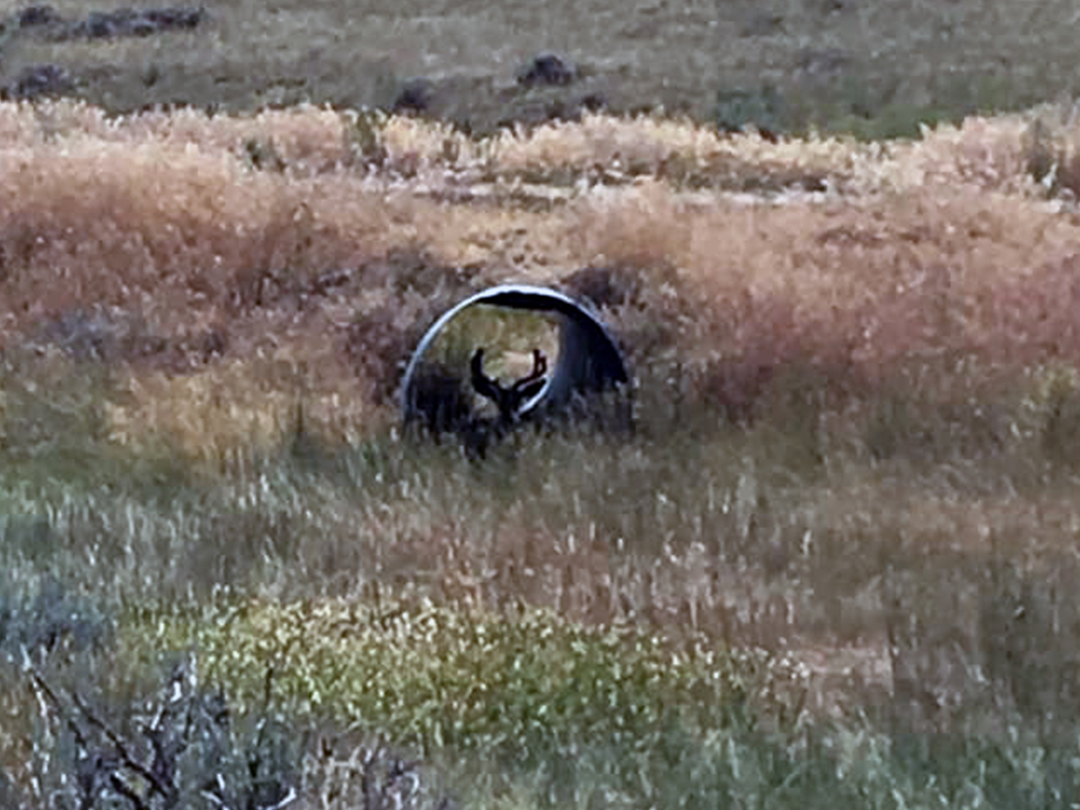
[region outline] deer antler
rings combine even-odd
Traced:
[[[484,348],[478,348],[471,359],[471,373],[473,389],[480,395],[494,402],[499,411],[501,421],[505,424],[512,422],[517,416],[522,403],[539,393],[546,381],[547,363],[546,356],[538,349],[533,350],[533,370],[525,377],[518,379],[509,387],[502,386],[498,381],[487,376],[483,369]]]
[[[533,349],[533,370],[525,377],[519,379],[512,384],[511,390],[517,399],[518,405],[538,394],[546,382],[547,359],[543,352],[538,349]]]
[[[484,348],[477,348],[471,360],[471,380],[474,390],[482,396],[493,401],[498,407],[501,415],[504,410],[504,403],[507,391],[495,380],[486,376],[483,369],[483,362]]]

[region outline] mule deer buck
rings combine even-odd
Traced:
[[[430,437],[452,432],[464,437],[467,453],[482,456],[489,443],[523,422],[539,426],[573,423],[632,428],[634,387],[619,347],[593,309],[558,290],[525,284],[504,284],[475,293],[446,310],[425,332],[406,365],[399,392],[403,424],[424,427]],[[534,349],[532,372],[506,386],[489,377],[484,370],[484,349],[475,350],[471,358],[471,381],[467,382],[456,373],[457,358],[446,365],[426,358],[448,325],[460,315],[474,306],[537,313],[549,319],[558,326],[558,355],[552,361]],[[498,411],[497,417],[478,416],[473,406],[476,394],[493,402]]]
[[[533,349],[533,367],[530,373],[507,386],[502,385],[499,381],[486,375],[483,368],[484,348],[478,348],[473,355],[470,364],[472,385],[475,392],[492,401],[498,410],[498,416],[494,418],[476,418],[470,426],[468,448],[483,457],[490,440],[502,437],[514,426],[520,423],[524,415],[522,407],[540,394],[547,382],[547,357],[538,349]]]

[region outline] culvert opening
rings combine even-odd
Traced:
[[[591,308],[554,289],[526,285],[499,285],[471,296],[449,309],[428,329],[410,358],[402,383],[401,400],[402,417],[406,426],[417,426],[435,434],[458,433],[479,443],[480,449],[519,425],[587,422],[600,427],[630,428],[632,421],[632,385],[625,360],[606,326]]]

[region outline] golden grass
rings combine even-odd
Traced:
[[[305,431],[326,441],[352,441],[385,426],[382,418],[373,426],[362,397],[348,397],[343,390],[315,391],[285,359],[260,362],[230,360],[191,375],[176,376],[163,373],[128,375],[105,410],[106,429],[111,440],[142,457],[167,456],[218,471],[222,465],[237,470],[249,465],[252,457],[273,455],[296,439],[298,431]]]
[[[1080,337],[1072,325],[1072,268],[1080,221],[1046,195],[1067,195],[1077,130],[1069,113],[1044,111],[937,128],[918,142],[870,145],[835,139],[769,142],[754,136],[727,138],[687,122],[587,116],[584,121],[476,141],[443,127],[400,118],[344,116],[314,107],[235,118],[184,111],[109,118],[90,106],[67,103],[0,106],[0,164],[7,193],[0,202],[3,305],[0,314],[8,339],[73,310],[105,305],[137,310],[164,337],[182,347],[219,332],[231,361],[264,352],[267,337],[300,367],[323,368],[314,403],[361,399],[348,432],[385,423],[369,393],[392,390],[400,353],[369,364],[370,352],[407,351],[408,335],[467,289],[454,273],[426,267],[471,265],[472,285],[513,278],[552,284],[585,265],[607,266],[639,293],[607,316],[643,370],[655,357],[676,359],[693,373],[700,395],[743,413],[777,372],[803,365],[849,391],[893,380],[905,364],[929,362],[945,374],[951,357],[964,355],[992,379],[1035,363],[1080,361]],[[265,438],[289,420],[285,401],[303,394],[290,383],[273,395],[251,380],[248,396],[228,364],[184,381],[133,382],[137,402],[113,413],[124,439],[142,421],[155,436],[170,422],[182,447],[220,420],[236,438],[254,424]],[[569,170],[584,179],[546,208],[521,207],[512,195],[525,175],[539,182]],[[725,192],[768,177],[798,187],[812,174],[833,191],[744,199]],[[489,185],[505,195],[453,203],[430,198],[433,191]],[[352,329],[383,310],[394,313],[376,344]],[[235,392],[236,402],[213,406],[197,391]],[[717,184],[688,190],[684,181],[699,168]],[[279,162],[253,165],[253,141]],[[402,251],[420,258],[397,270],[392,257]],[[1054,157],[1040,184],[1034,163]],[[178,398],[187,414],[167,416]],[[673,160],[692,168],[674,173]]]
[[[419,176],[429,184],[449,172],[468,182],[490,179],[553,181],[571,177],[617,184],[636,177],[658,176],[674,183],[736,189],[828,188],[845,194],[915,188],[925,184],[963,184],[1025,194],[1039,193],[1030,175],[1053,171],[1060,188],[1070,189],[1079,134],[1074,111],[1066,105],[1046,105],[1023,114],[967,118],[960,124],[925,128],[921,140],[865,143],[838,136],[767,140],[752,134],[732,137],[692,121],[649,115],[622,118],[586,113],[579,123],[555,122],[531,129],[506,130],[489,138],[474,140],[444,123],[373,113],[340,112],[308,105],[247,115],[211,115],[188,108],[109,117],[99,108],[75,101],[0,105],[0,145],[11,148],[87,138],[96,143],[157,144],[199,148],[205,152],[225,152],[250,161],[253,149],[269,153],[294,174],[331,173],[365,156],[364,150],[381,150],[380,167],[390,175]]]

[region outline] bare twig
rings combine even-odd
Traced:
[[[31,677],[33,682],[53,705],[61,716],[75,738],[77,745],[83,749],[88,748],[88,743],[77,723],[68,715],[58,697],[45,680],[36,669],[31,668]]]
[[[139,762],[131,755],[123,741],[107,724],[95,715],[85,703],[78,693],[72,692],[72,700],[89,723],[101,731],[111,743],[125,765],[147,781],[153,790],[166,799],[171,799],[175,793],[175,787],[166,784],[155,774]]]
[[[110,783],[115,791],[130,801],[134,806],[136,810],[151,810],[151,808],[117,773],[112,773],[109,777]]]

